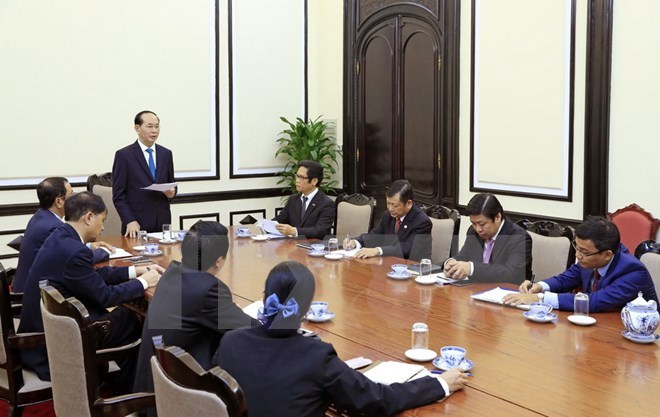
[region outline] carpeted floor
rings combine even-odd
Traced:
[[[53,403],[51,400],[46,402],[24,408],[23,417],[56,417],[55,413],[53,409]],[[8,410],[8,402],[0,400],[0,416],[7,416]]]

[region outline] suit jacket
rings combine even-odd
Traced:
[[[214,362],[227,371],[237,380],[245,395],[250,417],[290,416],[303,417],[322,417],[331,402],[352,411],[357,415],[376,416],[390,415],[408,409],[424,405],[443,398],[445,394],[439,382],[434,378],[426,377],[402,384],[396,383],[389,386],[373,382],[359,372],[351,369],[338,357],[332,345],[315,338],[305,337],[293,332],[289,336],[277,337],[270,334],[263,326],[231,331],[224,336]]]
[[[355,238],[362,246],[371,247],[381,247],[384,256],[395,256],[413,260],[419,260],[425,258],[431,259],[432,245],[432,238],[431,233],[432,227],[432,223],[428,216],[415,204],[408,213],[403,220],[400,226],[398,233],[395,233],[396,219],[391,216],[387,210],[383,213],[380,223],[370,231]]]
[[[150,232],[161,232],[162,224],[171,223],[171,216],[169,199],[161,192],[143,190],[142,187],[146,187],[154,183],[167,183],[174,182],[173,156],[171,150],[156,144],[156,180],[152,178],[149,168],[142,150],[136,140],[133,144],[116,151],[112,172],[113,201],[122,222],[122,233],[125,233],[126,225],[133,221],[138,221],[141,229]]]
[[[558,293],[559,310],[573,310],[574,294],[570,292],[576,288],[581,288],[589,294],[589,312],[619,311],[629,302],[636,298],[641,290],[645,299],[658,301],[656,290],[650,274],[642,262],[629,253],[625,246],[621,245],[619,252],[613,258],[605,276],[601,277],[598,282],[598,288],[595,292],[591,292],[591,280],[593,276],[593,269],[585,269],[577,263],[573,265],[563,273],[543,281],[549,285],[551,292]]]
[[[73,227],[66,223],[52,232],[42,246],[28,275],[23,300],[21,316],[18,332],[43,332],[43,324],[39,305],[40,299],[39,280],[48,280],[51,285],[60,291],[65,298],[73,296],[83,303],[89,312],[91,319],[95,321],[108,312],[105,308],[117,305],[137,297],[143,296],[145,290],[139,280],[128,280],[128,267],[107,267],[94,269],[92,251],[83,244],[80,237]],[[41,379],[50,380],[46,352],[44,347],[21,351],[23,365],[37,372]]]
[[[134,388],[136,392],[153,392],[153,380],[149,360],[154,353],[152,337],[162,335],[164,344],[181,347],[193,356],[205,370],[210,368],[212,358],[224,333],[228,330],[260,324],[247,315],[234,303],[229,287],[213,275],[188,268],[177,262],[172,262],[159,281],[154,296],[150,302],[143,330]]]
[[[485,241],[477,235],[472,226],[468,229],[465,243],[459,252],[454,258],[460,261],[473,261],[474,269],[473,274],[469,280],[473,282],[507,282],[520,284],[527,278],[531,278],[532,272],[532,240],[527,232],[506,217],[501,230],[494,243],[489,264],[483,263],[483,254]]]
[[[46,209],[40,208],[32,217],[28,223],[21,244],[16,272],[13,282],[13,290],[16,292],[24,292],[29,271],[36,257],[39,250],[44,242],[54,229],[61,227],[64,223],[56,214]],[[102,249],[93,250],[93,263],[105,261],[109,258],[109,253]]]
[[[331,229],[335,219],[335,207],[334,203],[329,197],[319,190],[314,197],[309,203],[303,217],[301,218],[302,202],[300,193],[290,196],[285,206],[274,219],[280,223],[287,224],[297,228],[298,236],[309,238],[324,239],[325,236],[331,234]]]

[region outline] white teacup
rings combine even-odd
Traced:
[[[145,248],[146,252],[150,254],[154,254],[158,252],[159,248],[159,244],[157,243],[147,243],[146,245],[145,243]]]
[[[244,236],[249,234],[249,227],[245,226],[243,226],[238,228],[238,235]]]
[[[541,317],[546,315],[550,313],[551,312],[553,308],[550,304],[538,302],[532,302],[534,303],[530,303],[530,311],[532,315],[541,316]]]
[[[405,264],[393,264],[391,268],[396,274],[400,275],[404,273],[408,270],[408,266]]]
[[[449,369],[458,367],[462,363],[465,358],[466,354],[466,349],[458,346],[445,346],[440,349],[440,354],[443,361]]]
[[[314,316],[318,318],[322,318],[323,317],[327,314],[328,310],[328,303],[323,301],[313,301],[311,304],[310,309],[310,313]]]
[[[325,248],[325,245],[321,243],[314,243],[316,244],[311,244],[312,251],[315,252],[323,252]]]
[[[179,230],[177,233],[177,238],[179,241],[183,241],[187,232],[186,230]]]

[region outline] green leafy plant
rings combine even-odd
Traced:
[[[292,193],[296,193],[295,178],[298,163],[303,160],[312,160],[322,164],[324,172],[324,178],[319,188],[325,193],[334,193],[333,187],[339,182],[331,179],[335,173],[338,166],[337,157],[342,155],[340,148],[335,138],[326,133],[328,123],[324,122],[319,117],[313,120],[304,121],[300,118],[296,118],[296,122],[292,123],[284,117],[279,117],[289,127],[280,132],[280,136],[277,140],[279,147],[275,154],[276,157],[283,155],[287,158],[283,171],[279,173],[281,177],[277,184],[284,183]]]

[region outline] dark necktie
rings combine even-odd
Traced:
[[[301,220],[303,219],[306,209],[308,197],[306,196],[302,196],[302,200],[301,215]]]
[[[154,160],[153,155],[153,149],[147,147],[146,151],[149,155],[148,161],[149,169],[154,180],[155,182],[156,176],[156,169]]]
[[[598,282],[601,277],[598,271],[598,269],[594,269],[593,279],[592,282],[591,291],[592,293],[598,290]]]
[[[401,225],[401,219],[399,218],[397,218],[395,226],[395,233],[398,233],[399,230]]]

